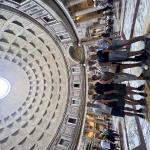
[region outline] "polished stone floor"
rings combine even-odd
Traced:
[[[122,3],[121,13],[120,24],[120,29],[124,35],[126,39],[128,39],[134,36],[136,36],[143,35],[146,31],[147,24],[149,23],[148,17],[150,10],[150,0],[123,0]],[[126,117],[124,118],[126,119],[121,121],[124,126],[124,129],[126,130],[123,131],[124,135],[124,143],[126,143],[126,145],[124,147],[126,150],[129,149],[131,150],[140,146],[142,142],[141,140],[141,136],[139,133],[136,120],[135,117]],[[139,118],[138,119],[140,123],[140,127],[145,141],[144,145],[145,143],[147,150],[150,150],[150,124],[147,120]],[[137,42],[136,44],[132,44],[130,50],[132,50],[130,51],[139,50],[145,47],[144,42]],[[130,72],[130,73],[138,75],[142,72],[141,68],[137,68],[139,67],[132,69],[127,69],[126,72]],[[144,83],[135,81],[134,82],[130,82],[131,85],[136,87]],[[146,149],[142,149],[140,150],[144,150]],[[137,97],[136,97],[134,98],[139,98]],[[149,100],[148,98],[147,102]],[[127,132],[127,137],[126,135]],[[125,121],[125,125],[124,123]]]

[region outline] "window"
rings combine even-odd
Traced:
[[[50,25],[56,24],[57,22],[58,21],[54,19],[53,16],[46,16],[42,18],[44,19],[43,20]]]
[[[75,105],[79,105],[80,103],[80,101],[75,99],[72,99],[72,104]]]
[[[72,85],[76,88],[80,88],[80,84],[79,83],[75,83]]]
[[[43,21],[46,21],[48,23],[55,20],[54,19],[54,18],[46,16],[42,18],[45,20]]]
[[[68,121],[69,122],[67,123],[76,124],[76,120],[78,119],[73,118],[69,118]]]
[[[69,39],[69,35],[67,34],[61,34],[63,35],[59,35],[60,40],[62,40]]]
[[[69,141],[65,139],[61,138],[59,142],[59,145],[61,145],[65,147],[69,147]]]

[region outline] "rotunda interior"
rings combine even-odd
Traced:
[[[43,150],[47,148],[53,139],[63,118],[68,99],[68,74],[65,60],[61,49],[51,36],[51,34],[45,31],[33,21],[22,15],[1,7],[0,12],[0,85],[0,149],[6,150],[7,149],[39,149]]]

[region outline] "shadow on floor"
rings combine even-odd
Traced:
[[[150,87],[149,89],[147,82],[145,85],[145,91],[148,95],[148,97],[146,99],[146,121],[147,119],[150,123]]]
[[[150,80],[148,80],[146,84],[146,86],[145,90],[148,95],[147,99],[146,100],[146,107],[147,105],[146,109],[147,107],[146,112],[146,118],[150,123]],[[149,76],[150,78],[150,57],[149,60],[146,61],[146,62],[149,67],[149,69],[144,72],[145,77],[146,76]],[[150,40],[146,41],[145,45],[145,49],[150,52]]]
[[[149,69],[144,72],[145,76],[149,76],[150,78],[150,57],[149,60],[146,61],[146,62],[149,67]],[[146,41],[145,44],[145,49],[150,52],[150,39]],[[148,25],[146,29],[146,33],[150,33],[150,23],[148,23]],[[147,84],[150,90],[150,80],[146,82],[148,83]]]

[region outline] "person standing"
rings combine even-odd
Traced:
[[[92,103],[88,102],[87,105],[87,107],[91,107],[93,111],[94,114],[98,116],[104,114],[102,113],[106,114],[119,117],[125,117],[125,115],[130,116],[138,116],[142,118],[144,118],[144,116],[145,115],[141,114],[141,109],[137,110],[132,108],[127,107],[129,108],[127,108],[123,106],[121,107],[116,107],[118,106],[114,107],[110,107],[104,104],[97,102]]]

